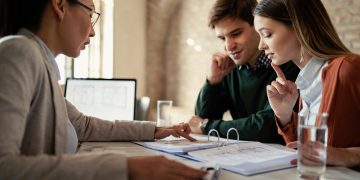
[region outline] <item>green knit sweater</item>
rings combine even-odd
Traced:
[[[222,82],[216,85],[210,85],[207,81],[201,90],[196,103],[195,114],[196,114],[203,118],[208,118],[209,122],[205,128],[207,134],[211,129],[215,129],[219,131],[221,137],[226,137],[227,130],[233,127],[237,129],[241,140],[259,141],[266,143],[279,143],[284,144],[283,138],[278,134],[273,111],[270,107],[266,93],[266,86],[276,79],[276,72],[270,67],[253,71],[246,68],[235,69],[222,80]],[[290,62],[280,66],[286,76],[289,80],[295,81],[299,71],[296,65]],[[227,121],[222,120],[223,114],[229,109],[233,120]],[[229,136],[233,139],[236,139],[236,133],[232,132]]]

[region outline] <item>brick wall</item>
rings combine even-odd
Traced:
[[[215,0],[153,0],[148,2],[148,29],[147,33],[148,37],[147,46],[147,86],[146,93],[151,97],[153,110],[150,113],[150,118],[155,120],[155,102],[159,99],[170,99],[174,101],[174,105],[182,108],[180,111],[184,118],[190,116],[193,112],[194,106],[198,92],[205,81],[211,55],[215,52],[222,49],[212,30],[207,27],[208,12],[214,1]]]
[[[355,53],[360,54],[360,0],[322,0],[331,18],[336,29],[345,45],[352,51]]]
[[[153,109],[150,114],[151,119],[155,119],[155,102],[159,99],[173,99],[175,106],[182,107],[178,119],[184,120],[192,114],[198,93],[201,87],[204,83],[209,66],[209,62],[212,54],[223,49],[219,40],[217,40],[214,33],[207,25],[208,11],[216,0],[150,0],[147,6],[148,23],[147,36],[148,34],[147,44],[146,95],[151,96]],[[341,38],[347,47],[354,52],[360,54],[360,1],[356,0],[322,0],[326,7]]]

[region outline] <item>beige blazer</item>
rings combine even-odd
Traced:
[[[35,40],[33,34],[23,28],[17,36],[10,36],[0,39],[0,179],[117,179],[127,179],[127,162],[125,156],[117,154],[82,154],[68,155],[64,154],[67,143],[67,120],[70,119],[76,131],[79,141],[118,141],[141,140],[150,140],[154,139],[155,124],[148,122],[126,121],[110,122],[87,116],[79,112],[72,104],[65,100],[58,84],[56,76],[49,60],[39,44]]]

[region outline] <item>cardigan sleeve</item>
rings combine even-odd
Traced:
[[[278,117],[276,116],[275,115],[275,119],[278,129],[278,133],[283,136],[284,139],[286,143],[292,142],[297,140],[297,127],[298,117],[297,113],[293,111],[292,115],[291,120],[287,125],[283,126],[282,126]]]

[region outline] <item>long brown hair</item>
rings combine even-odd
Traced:
[[[352,54],[350,50],[343,44],[339,37],[321,0],[262,0],[256,7],[253,14],[273,19],[293,28],[300,43],[302,48],[302,53],[305,51],[315,58],[322,60],[329,60],[344,55]]]

